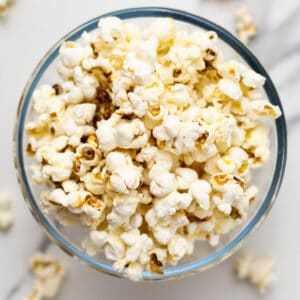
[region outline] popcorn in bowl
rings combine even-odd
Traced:
[[[176,265],[182,258],[193,254],[195,241],[206,241],[213,247],[217,246],[222,235],[226,234],[247,218],[248,213],[257,193],[257,186],[251,185],[250,176],[252,170],[262,166],[269,157],[268,126],[264,119],[277,119],[280,115],[280,109],[265,100],[262,89],[265,79],[242,63],[234,60],[223,60],[216,33],[199,30],[192,32],[175,29],[174,20],[169,18],[158,19],[145,29],[114,17],[107,17],[100,20],[98,29],[89,33],[84,33],[78,42],[68,41],[61,46],[58,73],[61,79],[59,83],[39,86],[33,94],[32,120],[26,124],[29,142],[26,151],[36,160],[32,167],[32,178],[37,184],[46,183],[48,188],[41,197],[42,204],[65,224],[77,222],[90,231],[82,243],[88,255],[93,256],[102,253],[113,262],[113,268],[133,280],[142,280],[142,271],[147,270],[155,274],[163,274],[166,264]]]

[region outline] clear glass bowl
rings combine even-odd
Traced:
[[[193,29],[214,30],[220,38],[220,45],[225,53],[225,57],[237,59],[246,63],[257,72],[266,77],[266,83],[264,87],[265,93],[270,102],[282,108],[278,95],[270,78],[262,66],[252,53],[238,40],[223,28],[203,18],[181,11],[170,9],[149,7],[151,8],[132,8],[109,13],[91,20],[78,27],[58,41],[42,59],[30,77],[22,95],[18,109],[14,138],[15,142],[15,162],[18,178],[26,201],[35,218],[46,230],[49,235],[61,248],[74,257],[78,257],[92,267],[109,274],[121,277],[123,275],[114,270],[111,262],[102,255],[91,257],[86,254],[81,244],[87,232],[79,226],[65,227],[61,226],[53,215],[44,213],[39,200],[41,191],[46,188],[42,185],[32,184],[29,167],[33,160],[26,155],[27,136],[23,126],[31,119],[30,109],[32,93],[37,86],[42,83],[52,83],[59,82],[56,70],[59,46],[66,40],[77,40],[84,31],[88,32],[97,28],[99,18],[107,16],[116,16],[122,19],[129,19],[133,22],[137,22],[144,27],[154,18],[161,17],[171,17],[177,21],[176,26],[189,30]],[[182,260],[174,267],[166,267],[162,276],[145,271],[142,276],[144,280],[168,279],[183,276],[207,269],[228,257],[241,246],[242,241],[257,228],[269,211],[279,190],[285,168],[287,140],[285,119],[283,114],[276,122],[270,122],[270,138],[271,156],[268,162],[260,169],[254,172],[252,182],[258,186],[260,192],[250,211],[248,219],[231,232],[221,238],[221,244],[216,248],[212,248],[203,242],[198,242],[193,255]]]

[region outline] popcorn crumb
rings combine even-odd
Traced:
[[[273,270],[275,259],[271,256],[266,256],[258,259],[254,259],[252,255],[248,253],[244,253],[237,261],[235,267],[237,275],[240,279],[248,279],[251,283],[255,285],[258,290],[261,294],[265,294],[270,285],[276,278],[275,273],[274,275]]]
[[[58,260],[46,254],[36,253],[30,260],[30,267],[35,279],[35,287],[33,293],[26,299],[35,300],[44,298],[54,298],[57,294],[60,287],[63,279],[65,275],[65,268],[63,264]]]
[[[243,43],[248,44],[252,38],[253,39],[256,36],[257,32],[257,28],[254,22],[252,14],[249,8],[245,7],[242,7],[236,11],[236,28],[237,34],[239,38]]]
[[[12,202],[10,194],[5,192],[0,192],[0,230],[7,230],[11,227],[13,223],[12,206]]]

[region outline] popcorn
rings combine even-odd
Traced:
[[[136,281],[138,281],[142,279],[143,265],[142,265],[138,263],[131,263],[125,270],[125,276],[131,280]]]
[[[121,20],[115,17],[109,17],[101,19],[100,19],[99,23],[99,27],[100,35],[105,43],[110,44],[114,44],[116,40],[118,40],[124,38],[123,24]]]
[[[248,279],[251,283],[255,285],[258,290],[261,294],[265,294],[267,289],[272,281],[273,282],[276,278],[272,270],[274,265],[274,258],[271,256],[266,256],[259,259],[255,260],[251,254],[247,253],[240,257],[237,261],[235,266],[237,274],[240,279]]]
[[[63,65],[68,68],[76,67],[76,66],[80,65],[81,61],[85,58],[92,56],[93,52],[91,47],[82,47],[77,43],[72,41],[68,41],[63,43],[59,51],[60,58]]]
[[[189,241],[182,237],[178,235],[175,235],[168,244],[168,251],[170,255],[172,260],[176,261],[187,255],[191,254],[193,251],[193,243],[192,245]]]
[[[254,156],[252,163],[254,167],[255,166],[259,165],[267,160],[269,156],[269,142],[268,135],[269,129],[266,125],[262,123],[258,123],[256,127],[248,132],[248,134],[246,140],[244,144],[244,148],[248,151],[249,151],[252,156]]]
[[[57,259],[45,254],[40,253],[36,253],[30,260],[30,264],[31,270],[35,278],[35,286],[34,291],[28,299],[40,299],[44,297],[47,298],[51,298],[55,297],[62,283],[62,281],[65,275],[65,268],[63,264]]]
[[[207,210],[209,209],[210,203],[210,198],[209,194],[211,191],[212,190],[210,185],[207,181],[201,180],[195,180],[191,185],[189,189],[189,192],[199,205],[202,209]]]
[[[269,157],[268,127],[264,120],[280,118],[280,109],[265,100],[262,89],[266,79],[237,60],[224,60],[223,50],[218,48],[218,38],[215,32],[177,30],[171,18],[158,19],[142,30],[138,25],[124,22],[114,16],[100,19],[98,29],[82,35],[80,39],[63,43],[60,50],[58,65],[59,83],[42,85],[32,93],[32,120],[26,124],[28,139],[26,151],[35,161],[30,168],[34,182],[48,186],[48,190],[42,194],[41,203],[65,225],[78,224],[86,228],[88,233],[82,244],[88,255],[93,256],[104,253],[105,257],[113,262],[113,268],[131,280],[142,280],[144,270],[163,275],[165,265],[169,263],[176,265],[180,259],[192,254],[196,240],[206,241],[213,247],[217,247],[223,235],[228,233],[245,220],[258,191],[257,187],[250,184],[251,171],[261,166]],[[36,288],[31,297],[44,296]]]
[[[120,120],[116,127],[111,127],[110,120],[105,121],[101,122],[100,126],[96,132],[99,142],[99,148],[104,151],[109,151],[113,150],[118,147],[125,149],[135,149],[142,148],[147,142],[149,134],[145,128],[143,123],[139,120],[136,119],[132,121]]]
[[[195,150],[195,144],[196,140],[200,138],[203,134],[204,130],[198,123],[186,121],[187,122],[180,122],[177,117],[165,116],[162,125],[158,126],[153,129],[153,135],[157,140],[162,142],[166,142],[167,147],[165,148],[169,151],[177,153],[184,153]],[[173,126],[169,124],[169,119],[173,125]]]
[[[67,108],[65,113],[61,120],[57,123],[53,124],[53,128],[57,136],[63,134],[69,136],[78,136],[79,138],[85,135],[89,135],[94,133],[95,131],[92,126],[88,125],[92,120],[96,109],[96,105],[91,103],[86,103],[82,104],[78,104],[70,106]]]
[[[188,190],[193,182],[197,180],[198,179],[198,175],[197,172],[190,168],[177,168],[175,171],[177,183],[177,188],[180,190]]]
[[[4,192],[0,192],[0,230],[6,230],[10,228],[8,227],[11,227],[13,223],[12,208],[11,198],[9,194]]]
[[[159,218],[162,218],[166,216],[174,214],[177,210],[184,209],[188,207],[192,200],[191,194],[185,193],[172,192],[164,198],[158,199],[154,202],[154,209],[156,213]]]
[[[125,246],[124,244],[119,237],[115,234],[110,233],[106,240],[106,244],[104,248],[104,252],[107,258],[113,261],[117,261],[123,258],[125,254]]]
[[[41,172],[43,178],[51,178],[55,182],[59,182],[64,181],[69,178],[72,172],[73,164],[73,154],[70,152],[59,153],[51,150],[49,152],[44,148],[40,148],[36,154],[37,159],[45,162],[45,165],[42,167]]]
[[[177,186],[176,181],[175,175],[171,173],[164,173],[159,175],[151,181],[150,186],[150,190],[151,194],[157,197],[163,197],[172,192],[175,191]]]
[[[174,20],[170,18],[166,18],[162,19],[159,19],[153,22],[149,28],[148,29],[146,33],[149,37],[151,37],[155,36],[158,40],[161,48],[165,45],[166,45],[173,39],[175,32],[174,24]],[[164,28],[164,30],[160,29]]]
[[[231,99],[238,100],[240,99],[242,95],[242,91],[240,87],[239,83],[231,80],[225,79],[221,79],[218,84],[218,86],[221,92],[222,92],[227,96],[231,98]]]
[[[253,17],[250,10],[246,7],[243,7],[236,11],[236,30],[239,38],[243,43],[248,44],[250,40],[254,38],[256,36],[257,32],[257,28],[253,20]]]
[[[7,13],[7,9],[8,11],[9,6],[11,6],[13,2],[13,0],[0,0],[0,16],[5,16]]]

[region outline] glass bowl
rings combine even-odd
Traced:
[[[14,138],[15,152],[15,162],[18,178],[26,201],[33,215],[55,242],[70,255],[77,257],[96,269],[112,275],[123,277],[123,275],[114,270],[111,263],[102,255],[91,257],[87,255],[81,245],[86,233],[80,226],[70,227],[61,226],[54,216],[50,214],[45,214],[39,200],[40,194],[46,187],[32,183],[29,167],[32,161],[26,154],[26,147],[27,137],[23,126],[30,120],[31,116],[30,110],[32,93],[37,86],[42,83],[57,82],[58,78],[56,71],[58,52],[60,45],[66,40],[77,40],[84,31],[88,32],[96,29],[100,17],[116,16],[122,19],[129,19],[133,22],[138,22],[141,26],[146,26],[148,22],[158,17],[170,17],[176,20],[176,26],[189,30],[196,29],[211,30],[217,32],[220,39],[220,45],[223,49],[226,56],[242,61],[247,64],[254,70],[266,77],[264,91],[270,102],[282,108],[277,92],[270,78],[262,66],[252,53],[238,40],[223,28],[203,18],[181,11],[171,9],[151,7],[147,8],[132,8],[108,13],[93,19],[76,28],[55,44],[39,63],[30,77],[23,93],[18,107]],[[252,206],[248,219],[239,225],[236,229],[222,237],[219,246],[215,248],[209,247],[206,243],[198,242],[192,255],[180,261],[176,267],[166,267],[162,275],[153,274],[147,271],[143,272],[143,280],[169,279],[183,276],[207,269],[228,257],[241,246],[242,242],[259,226],[269,211],[279,190],[285,168],[287,140],[285,119],[283,114],[278,120],[270,122],[270,138],[271,156],[267,163],[260,169],[254,172],[252,182],[258,186],[259,192],[257,199]]]

